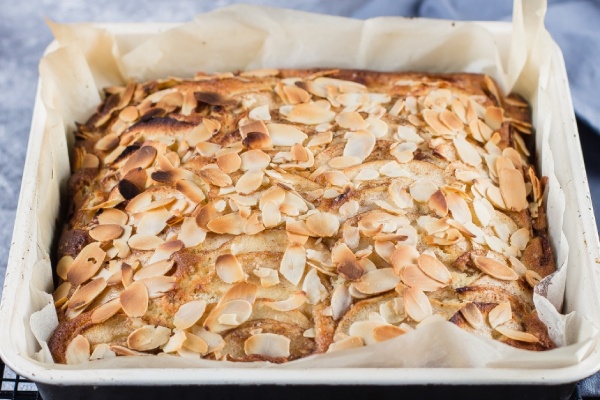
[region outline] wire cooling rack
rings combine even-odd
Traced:
[[[0,400],[42,400],[42,398],[38,392],[35,384],[19,376],[9,368],[0,360]]]

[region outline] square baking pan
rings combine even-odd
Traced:
[[[35,340],[26,328],[33,312],[44,307],[31,295],[32,291],[52,291],[52,278],[39,275],[35,265],[50,249],[51,240],[47,240],[48,248],[37,248],[37,237],[52,238],[53,232],[40,232],[34,211],[48,194],[39,192],[40,180],[50,178],[46,166],[53,155],[47,154],[46,137],[49,121],[38,90],[34,111],[16,220],[0,312],[0,356],[14,371],[36,383],[44,399],[84,398],[89,399],[123,399],[143,396],[148,399],[169,398],[233,398],[242,394],[248,398],[297,398],[309,396],[325,396],[376,397],[398,393],[410,398],[414,396],[442,398],[570,398],[577,382],[600,370],[600,351],[595,343],[576,365],[559,368],[462,368],[393,368],[249,369],[242,366],[233,368],[128,368],[102,369],[88,365],[84,368],[44,364],[23,353],[23,342]],[[597,270],[600,266],[600,249],[564,62],[559,47],[554,45],[548,90],[551,102],[563,111],[551,115],[553,131],[547,142],[538,146],[538,158],[548,151],[552,153],[558,183],[564,192],[565,208],[562,228],[569,245],[569,269],[577,274],[567,273],[564,312],[577,311],[589,316],[600,316]],[[126,43],[142,40],[146,36],[176,26],[168,24],[99,24]],[[510,41],[511,23],[477,23],[489,31],[501,47]],[[60,218],[57,210],[49,217],[56,223]],[[52,42],[46,52],[54,51],[59,44]],[[60,191],[58,181],[55,190]]]

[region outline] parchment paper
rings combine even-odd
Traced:
[[[554,173],[554,158],[547,142],[552,129],[548,115],[553,112],[547,89],[552,67],[548,54],[554,51],[553,42],[542,24],[546,7],[545,0],[515,0],[512,34],[508,54],[503,54],[489,31],[476,23],[386,17],[362,21],[295,11],[245,5],[236,5],[198,16],[191,22],[168,31],[139,38],[113,36],[110,31],[86,24],[63,25],[48,22],[61,48],[43,57],[40,67],[42,97],[47,114],[47,153],[41,161],[37,209],[39,261],[35,266],[31,283],[32,309],[29,334],[36,336],[22,352],[41,362],[52,362],[46,342],[57,323],[50,294],[51,278],[48,254],[59,204],[59,189],[69,175],[67,143],[76,121],[85,121],[100,100],[99,89],[107,85],[124,84],[128,79],[145,80],[169,76],[191,77],[198,71],[212,72],[268,68],[340,67],[388,71],[405,70],[433,72],[476,72],[491,74],[505,92],[515,90],[531,101],[536,129],[536,151],[542,174],[548,176],[550,184],[546,199],[551,238],[560,270],[537,285],[534,299],[541,318],[548,326],[551,337],[561,347],[551,351],[537,353],[516,349],[492,340],[465,332],[450,323],[435,317],[425,321],[414,331],[380,344],[355,350],[316,356],[276,366],[265,363],[245,363],[246,368],[383,367],[460,367],[557,368],[578,363],[591,351],[598,340],[598,332],[589,315],[573,312],[567,315],[559,315],[564,300],[569,246],[562,228],[565,197]],[[154,357],[122,357],[94,362],[76,368],[153,367],[242,367],[239,363],[192,360],[170,356]],[[54,364],[53,368],[73,368]]]

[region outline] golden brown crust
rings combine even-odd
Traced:
[[[470,331],[461,310],[471,302],[485,316],[499,304],[510,304],[511,311],[499,329],[488,324],[478,332],[517,347],[538,350],[554,346],[533,309],[531,285],[556,270],[541,200],[546,180],[537,178],[530,168],[527,145],[532,129],[528,105],[518,96],[503,97],[490,77],[474,74],[386,73],[360,70],[310,69],[302,70],[264,70],[234,74],[199,75],[189,80],[172,78],[106,89],[106,100],[86,123],[78,126],[69,191],[70,206],[59,244],[57,273],[64,283],[55,294],[61,323],[48,343],[57,363],[80,360],[89,346],[94,359],[114,355],[167,353],[214,359],[283,362],[313,354],[387,340],[415,327],[434,313]]]

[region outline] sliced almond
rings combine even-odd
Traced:
[[[240,168],[241,164],[241,160],[240,156],[236,153],[232,152],[233,153],[228,153],[221,155],[217,158],[217,164],[220,169],[226,174],[230,174],[236,171]]]
[[[325,212],[318,212],[310,215],[305,221],[307,226],[316,236],[323,237],[330,237],[335,235],[339,229],[340,224],[338,219],[333,214]]]
[[[433,279],[423,272],[420,268],[415,265],[410,265],[401,269],[399,274],[402,281],[405,285],[416,288],[419,288],[420,290],[430,292],[438,290],[447,286],[447,284],[438,281]]]
[[[68,297],[69,294],[72,287],[71,283],[67,281],[66,281],[62,283],[61,283],[52,294],[54,303],[55,303],[55,307],[61,307],[67,301]]]
[[[184,218],[178,238],[183,243],[186,248],[195,247],[204,242],[206,238],[206,233],[203,229],[198,226],[196,218],[191,217]]]
[[[475,265],[483,272],[497,279],[510,281],[513,280],[518,280],[519,276],[513,269],[504,265],[493,259],[485,257],[479,256],[473,256],[472,258]]]
[[[355,255],[348,247],[345,243],[339,242],[333,247],[331,253],[332,261],[336,267],[338,273],[342,275],[347,279],[353,281],[359,280],[365,272]]]
[[[151,299],[157,298],[165,295],[165,293],[170,291],[174,289],[176,282],[176,277],[172,276],[154,276],[156,277],[147,278],[137,281],[141,283],[146,287],[148,293],[148,297]]]
[[[231,186],[232,182],[231,177],[224,172],[220,169],[216,168],[206,168],[206,167],[199,171],[199,175],[201,179],[210,184],[220,187],[224,187]]]
[[[307,147],[311,147],[325,145],[331,143],[332,139],[333,139],[333,135],[331,131],[327,131],[323,132],[320,132],[314,135],[312,135],[310,140],[306,146]]]
[[[73,263],[74,259],[70,256],[68,255],[64,255],[59,261],[56,268],[56,272],[59,277],[64,280],[67,280],[67,275],[68,271]]]
[[[494,329],[508,338],[518,341],[529,343],[539,343],[539,338],[531,334],[526,332],[520,331],[504,326],[498,326]]]
[[[120,225],[112,224],[108,224],[104,225],[99,225],[89,230],[89,234],[94,240],[102,242],[109,241],[118,238],[123,233],[123,229]]]
[[[215,269],[217,274],[222,281],[226,283],[233,283],[241,281],[245,278],[243,270],[239,262],[236,257],[232,254],[223,254],[216,258],[215,265]]]
[[[406,333],[406,331],[398,326],[390,325],[382,325],[376,326],[373,330],[373,338],[377,343],[392,339]]]
[[[69,282],[76,286],[86,281],[95,275],[102,265],[106,254],[98,242],[93,242],[84,247],[76,257],[68,270],[67,275]]]
[[[440,261],[436,258],[430,255],[426,254],[421,254],[417,260],[417,264],[420,269],[426,274],[430,277],[442,283],[450,284],[452,280],[452,276],[450,272],[446,266]]]
[[[472,222],[472,215],[469,207],[467,203],[463,197],[457,193],[453,192],[446,193],[446,201],[453,218],[460,223],[464,224]]]
[[[191,327],[198,322],[203,315],[206,309],[206,305],[207,305],[205,300],[192,300],[180,306],[178,310],[174,315],[173,320],[173,324],[177,330],[183,330],[187,329]]]
[[[162,260],[144,267],[138,270],[133,277],[133,280],[136,281],[144,279],[158,276],[162,276],[169,272],[173,268],[174,262],[173,260]]]
[[[271,160],[270,156],[261,150],[250,150],[245,152],[240,155],[241,161],[240,168],[244,171],[253,170],[257,170],[267,168]]]
[[[525,273],[525,279],[528,284],[533,288],[535,286],[543,279],[541,275],[536,272],[532,270],[527,270]]]
[[[137,234],[130,237],[127,243],[132,249],[139,250],[154,250],[160,245],[164,243],[163,239],[154,235],[142,235]]]
[[[207,223],[207,229],[215,233],[222,234],[227,234],[238,235],[243,232],[243,228],[245,224],[245,219],[241,218],[238,212],[234,212],[214,219]]]
[[[201,203],[206,197],[204,193],[200,187],[190,180],[183,179],[177,181],[175,186],[177,190],[184,194],[189,199],[196,203]]]
[[[162,326],[156,326],[146,325],[133,331],[127,338],[127,347],[134,350],[143,351],[152,350],[168,342],[172,330]]]
[[[245,282],[239,282],[241,283],[234,284],[223,296],[219,301],[218,305],[220,305],[233,300],[244,300],[252,304],[255,302],[256,297],[258,289],[256,285],[251,283]]]
[[[429,300],[423,291],[417,287],[411,287],[413,288],[408,288],[403,291],[404,305],[406,314],[412,319],[417,322],[419,322],[432,315],[433,311]]]
[[[117,209],[111,208],[113,209],[104,209],[97,217],[99,225],[109,225],[114,224],[122,226],[127,224],[129,218],[127,213]]]
[[[252,306],[248,301],[242,300],[232,300],[219,305],[212,310],[207,317],[204,323],[204,328],[209,331],[219,333],[239,325],[248,320],[252,312]],[[223,316],[233,316],[233,318],[220,318]],[[226,325],[222,323],[226,321]]]
[[[306,301],[306,294],[303,292],[296,292],[288,298],[284,300],[276,301],[268,301],[263,304],[277,311],[286,312],[291,311],[297,309],[303,305]]]
[[[376,143],[376,139],[369,131],[360,130],[356,132],[352,132],[347,134],[348,139],[344,148],[343,155],[345,157],[355,157],[364,160],[370,155],[374,148]]]
[[[249,194],[259,189],[263,182],[264,172],[259,169],[250,169],[243,174],[238,180],[235,186],[236,191],[241,194]]]
[[[120,172],[124,175],[128,173],[128,172],[137,168],[145,169],[150,166],[154,162],[157,152],[155,148],[151,146],[143,146],[130,156],[122,167]]]
[[[478,307],[473,303],[468,303],[460,309],[460,313],[469,324],[475,329],[479,329],[484,323],[484,319],[482,314]]]
[[[512,319],[512,313],[511,306],[509,302],[502,302],[489,312],[488,317],[489,322],[492,328],[496,328],[500,325],[504,324]]]
[[[328,353],[345,350],[362,347],[365,345],[363,341],[360,337],[356,336],[350,336],[329,345],[327,352]]]
[[[158,235],[167,226],[167,222],[173,215],[164,207],[160,207],[155,209],[146,211],[138,223],[136,230],[136,234],[146,236],[151,236]]]
[[[352,303],[352,297],[350,296],[348,288],[345,285],[341,284],[334,289],[331,298],[332,317],[336,321],[343,317],[348,310],[349,310]]]
[[[328,291],[323,284],[316,268],[311,268],[308,272],[305,277],[302,286],[302,290],[306,293],[307,303],[312,304],[317,304],[325,300],[329,294]]]
[[[461,131],[464,126],[462,122],[458,116],[453,112],[449,110],[445,109],[440,112],[439,116],[439,120],[451,130],[455,132]]]
[[[400,281],[400,277],[394,273],[393,268],[381,268],[368,272],[361,277],[360,280],[353,283],[354,287],[360,292],[366,294],[379,294],[393,289]]]
[[[259,355],[276,358],[286,358],[290,356],[290,339],[282,335],[271,333],[259,333],[248,338],[244,343],[244,352],[248,355]]]
[[[297,286],[302,278],[304,274],[306,263],[306,253],[304,247],[300,245],[289,245],[284,254],[281,262],[279,271],[288,281]]]
[[[393,266],[395,273],[399,274],[402,269],[407,266],[416,264],[419,256],[419,253],[414,246],[400,244],[396,246],[396,250],[392,254],[390,257],[390,261]]]
[[[335,117],[335,113],[319,106],[314,103],[305,103],[301,104],[298,104],[294,106],[286,117],[289,121],[309,125],[316,125],[332,121]]]
[[[256,107],[251,110],[250,111],[248,115],[250,119],[257,120],[266,121],[271,120],[271,114],[270,116],[269,106],[265,104],[265,105],[260,106]]]
[[[94,324],[98,324],[103,322],[107,320],[121,310],[121,305],[119,296],[109,301],[94,309],[91,315],[91,322]]]
[[[338,169],[343,169],[358,165],[362,162],[362,158],[351,156],[338,156],[333,158],[329,160],[328,164],[331,168]]]
[[[515,169],[502,168],[498,173],[500,192],[507,208],[513,211],[521,211],[527,208],[529,204],[527,200],[527,192],[523,176],[521,172]]]
[[[359,113],[354,111],[355,112],[341,112],[336,116],[335,120],[340,127],[353,130],[359,130],[368,128],[369,125]]]
[[[97,141],[94,147],[96,149],[102,151],[108,151],[114,149],[119,143],[119,138],[116,134],[110,133],[104,136]]]
[[[71,340],[67,346],[65,353],[66,364],[71,365],[81,364],[89,362],[91,347],[90,349],[90,344],[87,338],[81,335],[77,335],[76,337]]]
[[[292,125],[284,124],[272,124],[268,124],[267,127],[273,146],[291,146],[295,144],[302,144],[306,140],[308,136],[298,128]]]
[[[164,260],[168,260],[172,254],[180,250],[184,247],[184,243],[180,240],[171,240],[158,246],[151,258],[148,261],[149,264]]]
[[[413,199],[419,202],[427,202],[429,199],[438,189],[437,185],[431,181],[427,179],[421,179],[414,182],[411,186],[409,190],[411,195]]]
[[[123,309],[126,314],[131,317],[141,317],[145,315],[148,307],[148,291],[145,285],[139,281],[132,284],[120,294],[120,302]]]
[[[477,166],[481,164],[481,157],[474,146],[470,144],[467,140],[460,136],[453,138],[453,142],[456,149],[460,158],[465,164],[473,166]]]
[[[92,280],[85,285],[80,287],[72,296],[69,301],[68,305],[68,309],[79,309],[84,308],[88,305],[98,296],[103,292],[107,285],[107,281],[103,278],[98,278]]]
[[[448,213],[448,205],[445,197],[441,190],[437,190],[437,191],[433,193],[430,197],[428,201],[428,206],[431,210],[435,212],[437,216],[441,217],[445,217]]]

